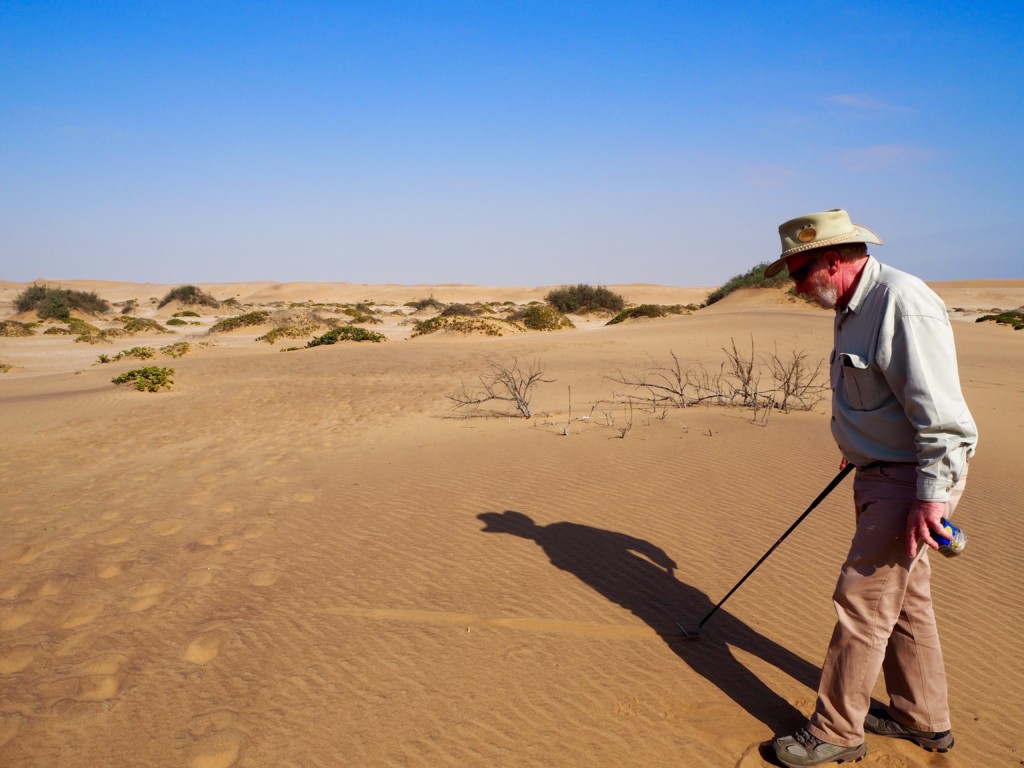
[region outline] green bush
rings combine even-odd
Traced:
[[[995,314],[987,315],[977,318],[976,322],[992,321],[998,324],[1005,324],[1009,325],[1015,330],[1021,330],[1024,326],[1024,310],[1012,310]]]
[[[182,311],[176,312],[172,315],[173,318],[192,317],[201,317],[200,313],[190,310],[186,310]]]
[[[431,296],[429,298],[406,302],[404,306],[409,307],[418,311],[430,307],[439,310],[443,310],[446,305]]]
[[[579,284],[575,286],[564,286],[549,292],[545,299],[547,303],[563,314],[586,314],[592,312],[620,312],[625,306],[625,300],[621,295],[617,294],[602,286],[595,287],[585,284]]]
[[[34,332],[27,324],[16,321],[5,320],[0,322],[0,337],[21,337],[34,335]]]
[[[729,294],[741,288],[751,287],[762,288],[787,286],[790,282],[788,271],[784,270],[769,279],[764,276],[764,271],[769,262],[763,262],[751,268],[748,272],[734,276],[722,286],[709,293],[705,301],[705,305],[710,305],[720,300]]]
[[[523,328],[514,322],[500,318],[491,318],[452,316],[437,316],[426,320],[418,321],[414,324],[413,337],[430,334],[441,330],[462,333],[481,333],[488,336],[502,337],[507,333],[518,333],[523,332]]]
[[[151,331],[162,333],[172,333],[158,322],[152,319],[127,316],[117,318],[117,321],[123,324],[122,329],[125,335],[129,335]]]
[[[108,363],[123,359],[137,359],[142,360],[154,358],[156,354],[156,349],[149,347],[135,347],[130,349],[124,350],[112,357],[105,354],[98,355],[98,363]]]
[[[341,341],[367,341],[378,343],[387,339],[384,335],[376,332],[350,325],[345,325],[334,328],[322,335],[313,339],[307,343],[306,348],[310,348],[322,345],[331,345]]]
[[[509,320],[520,323],[530,330],[543,331],[551,331],[564,329],[575,328],[574,324],[554,307],[542,304],[534,304],[516,311],[509,316]]]
[[[71,319],[71,311],[78,311],[89,314],[102,314],[110,309],[109,303],[99,297],[93,292],[85,292],[54,288],[43,285],[34,284],[17,295],[14,304],[17,313],[35,311],[41,319],[53,319],[66,322]]]
[[[116,385],[127,383],[134,383],[135,387],[140,391],[156,392],[162,387],[169,389],[173,383],[174,369],[149,366],[144,368],[131,370],[117,376],[110,380]]]
[[[200,305],[213,307],[215,308],[220,306],[220,302],[210,295],[193,285],[183,285],[175,288],[170,291],[162,298],[158,304],[158,309],[174,301],[187,305]]]
[[[629,319],[644,317],[653,318],[665,317],[668,313],[664,307],[652,304],[642,304],[625,310],[624,310],[608,321],[607,325],[617,324]]]
[[[245,327],[262,325],[266,323],[270,316],[269,311],[263,310],[259,310],[222,319],[209,328],[211,332],[223,332],[235,330]]]
[[[440,315],[444,317],[474,317],[479,314],[473,307],[462,303],[454,303],[447,306],[441,311]]]
[[[185,341],[178,341],[160,348],[161,353],[170,357],[179,358],[188,353],[192,349],[189,343]]]

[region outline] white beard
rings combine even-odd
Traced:
[[[835,309],[838,301],[838,291],[833,282],[829,279],[827,271],[823,269],[817,269],[810,275],[805,293],[820,306],[825,309]]]

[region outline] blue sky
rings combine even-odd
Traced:
[[[689,286],[717,285],[778,253],[777,224],[806,212],[842,207],[886,240],[876,255],[929,280],[1024,277],[1021,237],[1024,169],[1024,5],[1020,2],[503,2],[37,2],[0,0],[0,280],[91,279],[171,283],[264,280],[528,285],[647,282]]]

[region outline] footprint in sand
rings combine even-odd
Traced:
[[[218,514],[228,514],[236,512],[239,508],[238,504],[234,502],[223,502],[214,509],[214,512]]]
[[[231,552],[239,550],[244,546],[244,541],[237,539],[228,539],[220,548],[222,552]]]
[[[315,491],[302,491],[295,493],[292,497],[293,501],[300,503],[311,503],[316,501],[318,495]]]
[[[104,579],[114,578],[122,575],[136,564],[136,560],[124,560],[111,563],[101,564],[97,567],[96,573],[99,578]]]
[[[164,582],[153,581],[149,582],[144,582],[135,586],[128,590],[128,596],[134,599],[128,604],[128,611],[137,613],[145,611],[154,605],[159,601],[160,597],[166,590],[167,586]]]
[[[219,733],[204,740],[195,746],[191,759],[189,763],[190,768],[228,768],[236,763],[240,757],[245,740],[240,734],[228,733]]]
[[[185,586],[190,587],[200,587],[209,584],[213,579],[215,575],[214,569],[210,568],[200,568],[189,572],[184,579]]]
[[[39,649],[33,646],[26,646],[16,646],[0,650],[0,674],[13,674],[21,671],[34,661],[39,653]]]
[[[242,538],[248,540],[252,540],[260,538],[266,534],[267,524],[250,524],[245,526],[241,534]]]
[[[0,749],[13,739],[18,733],[25,718],[19,713],[11,713],[0,718]]]
[[[13,600],[19,597],[25,590],[25,584],[10,584],[0,588],[0,599],[7,600]]]
[[[49,597],[60,594],[69,583],[75,578],[73,574],[60,574],[49,578],[45,581],[37,588],[37,592],[40,596]]]
[[[267,587],[275,585],[280,578],[281,572],[275,569],[260,569],[249,574],[248,579],[249,583],[255,586],[262,587]]]
[[[228,644],[228,636],[226,632],[219,630],[213,630],[201,633],[191,640],[182,650],[182,657],[193,663],[204,665],[216,658]]]
[[[35,619],[38,611],[34,603],[28,602],[23,602],[1,607],[0,608],[0,630],[5,631],[11,631],[27,624]]]
[[[177,519],[167,519],[154,522],[151,524],[150,529],[159,536],[171,536],[181,531],[185,524],[183,520]]]
[[[128,541],[131,537],[131,530],[122,528],[105,534],[96,539],[96,543],[105,546],[114,546],[122,544]]]
[[[103,611],[104,605],[97,601],[86,601],[72,608],[60,621],[59,626],[64,629],[71,629],[88,624],[95,620]]]
[[[41,555],[44,551],[42,547],[38,545],[21,545],[7,549],[0,555],[0,559],[15,564],[24,564],[31,563]]]

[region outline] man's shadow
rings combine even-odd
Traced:
[[[719,610],[696,642],[683,639],[678,625],[692,630],[714,605],[704,593],[675,577],[676,563],[658,546],[626,534],[568,522],[537,525],[528,515],[515,511],[481,513],[478,517],[484,524],[483,532],[512,534],[538,543],[553,565],[576,576],[598,593],[626,609],[656,631],[677,656],[777,734],[806,723],[806,716],[768,687],[733,656],[731,647],[739,648],[779,668],[810,689],[817,689],[819,669],[756,631],[726,611]]]

